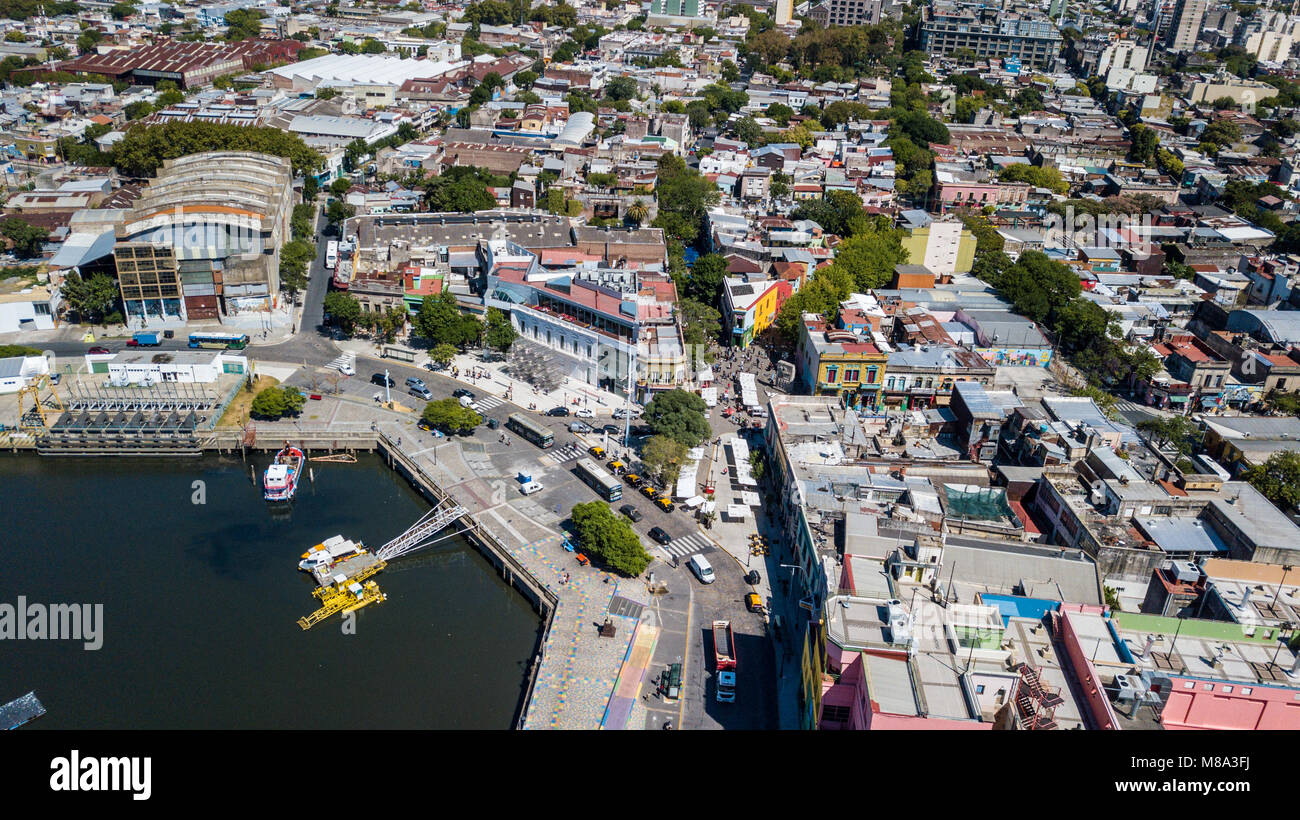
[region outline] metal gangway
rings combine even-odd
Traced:
[[[461,530],[438,537],[441,531],[468,512],[464,507],[454,503],[449,506],[436,506],[423,516],[403,533],[380,548],[374,553],[377,558],[387,562],[460,534]]]

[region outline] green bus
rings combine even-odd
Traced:
[[[248,335],[240,334],[203,333],[199,334],[191,334],[189,338],[188,347],[193,348],[220,349],[227,349],[240,350],[246,348],[250,340]]]
[[[539,424],[521,413],[512,413],[507,418],[506,427],[537,446],[544,449],[552,447],[554,443],[554,436],[551,430]]]
[[[621,483],[600,467],[596,462],[591,459],[584,458],[577,461],[576,469],[578,476],[594,490],[605,501],[612,502],[622,499]]]

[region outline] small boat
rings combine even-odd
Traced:
[[[264,473],[264,498],[268,501],[290,501],[296,491],[305,459],[303,451],[287,445],[277,453],[273,462]]]
[[[302,554],[302,559],[299,563],[299,568],[305,571],[328,568],[339,562],[355,555],[365,554],[366,551],[362,545],[343,538],[341,535],[336,535]]]

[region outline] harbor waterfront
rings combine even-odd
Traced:
[[[296,567],[304,550],[338,533],[378,548],[428,511],[426,499],[378,455],[361,453],[356,464],[312,463],[291,504],[268,504],[258,481],[272,453],[256,453],[247,458],[210,455],[197,459],[44,458],[18,454],[0,461],[0,474],[13,511],[4,541],[0,601],[50,605],[103,604],[100,650],[87,651],[79,640],[0,640],[0,692],[37,691],[48,713],[31,726],[43,729],[94,728],[513,728],[520,712],[543,621],[533,608],[464,537],[457,536],[395,562],[383,572],[387,603],[304,633],[295,622],[313,608],[312,581]]]

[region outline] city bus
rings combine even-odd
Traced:
[[[512,413],[507,418],[506,427],[537,446],[544,449],[552,447],[554,443],[554,437],[552,431],[542,426],[528,417],[520,413]]]
[[[603,499],[609,502],[613,502],[622,499],[621,483],[600,467],[594,460],[585,458],[577,461],[576,468],[578,476],[586,483]]]
[[[325,263],[325,267],[329,270],[333,271],[337,267],[338,259],[339,242],[331,240],[327,244]]]
[[[193,348],[222,349],[229,349],[240,350],[246,348],[249,342],[249,336],[244,334],[200,333],[202,334],[191,334],[189,338],[188,347]]]

